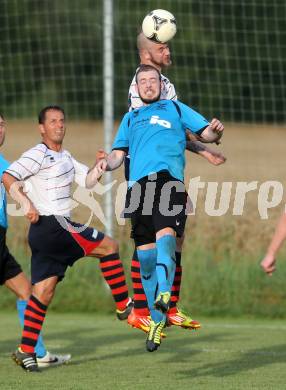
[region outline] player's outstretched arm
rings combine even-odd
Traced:
[[[105,167],[102,166],[106,165],[106,163],[105,159],[100,159],[88,172],[85,181],[85,187],[88,189],[90,189],[94,187],[100,179],[102,175],[105,170]]]
[[[86,177],[85,185],[86,183],[86,188],[90,189],[94,187],[102,175],[106,171],[110,171],[114,170],[119,167],[122,163],[126,154],[124,151],[118,150],[114,150],[108,155],[104,152],[100,154],[100,159],[98,153],[97,155],[96,164],[89,171]]]
[[[193,141],[187,140],[186,145],[186,149],[201,156],[207,160],[207,161],[216,166],[225,163],[226,159],[226,158],[223,154],[208,147],[199,141]]]
[[[276,269],[275,265],[276,261],[276,256],[279,250],[286,238],[286,213],[283,213],[283,214],[279,220],[274,234],[272,238],[271,242],[268,248],[267,253],[264,258],[261,262],[261,266],[265,273],[267,273],[270,277],[272,274]]]
[[[103,149],[99,149],[96,153],[96,164],[102,159],[106,159],[108,155]]]
[[[36,223],[39,219],[39,215],[38,211],[35,207],[31,201],[23,191],[24,184],[9,174],[4,172],[2,177],[2,181],[4,185],[6,190],[11,196],[21,207],[24,213],[24,214],[31,223]]]
[[[101,168],[100,170],[98,165],[101,160],[105,160],[108,155],[103,149],[99,149],[96,153],[96,160],[94,166],[90,169],[89,170],[85,180],[85,186],[88,190],[94,187],[100,179],[102,175],[103,171]]]

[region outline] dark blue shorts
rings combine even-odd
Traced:
[[[22,272],[21,266],[19,265],[15,259],[10,253],[8,248],[6,244],[6,229],[1,226],[0,227],[0,285],[4,284],[6,281],[15,277]]]
[[[32,285],[53,276],[58,276],[59,280],[62,280],[68,266],[72,266],[76,261],[83,257],[87,256],[100,244],[104,237],[103,233],[84,225],[73,222],[66,218],[61,216],[55,216],[40,216],[39,221],[35,224],[31,224],[29,232],[29,244],[32,252],[31,263],[31,277]]]

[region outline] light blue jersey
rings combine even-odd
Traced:
[[[202,116],[184,104],[178,101],[174,102],[169,100],[161,100],[152,104],[140,108],[126,114],[123,119],[119,127],[112,149],[115,150],[124,150],[130,154],[130,182],[138,181],[142,178],[159,171],[166,170],[175,178],[184,182],[186,137],[185,133],[187,128],[194,133],[200,134],[204,128],[208,126],[209,122]]]
[[[6,191],[1,181],[0,188],[0,203],[1,201],[0,208],[0,226],[7,228],[8,225],[7,221],[6,204]],[[1,154],[0,155],[0,180],[2,179],[2,175],[3,173],[8,167],[10,165],[8,161],[7,162]]]

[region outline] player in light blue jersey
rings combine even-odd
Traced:
[[[88,186],[93,187],[97,170],[114,170],[121,165],[128,150],[131,157],[130,174],[128,196],[129,200],[125,215],[131,217],[133,235],[140,264],[142,280],[151,316],[150,328],[147,336],[146,345],[147,350],[151,352],[156,350],[160,344],[162,332],[166,322],[166,313],[169,307],[176,262],[175,261],[176,238],[183,235],[186,219],[187,194],[184,183],[186,131],[190,131],[197,139],[207,142],[217,142],[222,135],[224,129],[222,124],[219,120],[213,119],[210,124],[205,118],[182,103],[165,100],[160,100],[160,72],[155,68],[149,65],[141,65],[137,73],[136,78],[139,94],[145,105],[140,108],[126,114],[121,123],[113,145],[113,152],[98,163],[95,170],[91,170],[87,179]]]
[[[1,195],[0,212],[0,285],[4,285],[17,296],[17,309],[20,322],[23,328],[24,322],[24,312],[29,298],[31,294],[31,284],[22,270],[21,267],[10,253],[6,243],[6,232],[8,227],[6,207],[6,190],[1,182],[0,189]],[[42,336],[40,336],[35,350],[39,367],[50,367],[65,363],[70,360],[71,355],[56,355],[49,352],[45,347]],[[5,121],[3,115],[0,113],[0,148],[3,144],[5,139]],[[0,179],[3,173],[10,164],[0,153]]]
[[[158,43],[146,38],[142,31],[137,35],[137,46],[140,64],[151,65],[155,67],[161,74],[161,92],[160,99],[172,100],[177,101],[177,94],[173,83],[161,72],[172,64],[171,56],[171,50],[168,43]],[[180,290],[183,272],[183,267],[181,259],[184,237],[177,238],[176,257],[176,268],[174,282],[172,287],[171,302],[167,315],[168,326],[174,325],[191,330],[200,328],[200,323],[194,319],[187,313],[181,310],[178,305],[180,297]],[[135,250],[132,257],[131,264],[131,277],[134,294],[133,296],[134,306],[128,317],[127,321],[133,328],[137,328],[145,332],[149,332],[150,319],[147,301],[144,291],[140,274],[140,264]],[[209,162],[214,165],[219,165],[225,163],[225,157],[216,150],[210,148],[198,141],[189,139],[186,144],[186,149],[203,157]],[[136,71],[130,85],[129,90],[128,101],[129,111],[141,108],[144,104],[139,95],[136,80]],[[128,182],[129,179],[129,169],[130,159],[128,154],[124,160],[125,172],[125,177]]]
[[[168,170],[172,176],[182,181],[184,180],[185,155],[186,141],[186,130],[188,129],[193,133],[201,133],[210,123],[199,114],[188,107],[179,101],[175,102],[170,100],[161,100],[149,106],[145,106],[126,114],[122,121],[113,145],[113,149],[129,150],[129,153],[132,158],[130,164],[130,173],[129,182],[135,182],[146,176],[151,172],[158,172],[162,170]],[[165,143],[172,146],[172,148],[162,146],[162,136]]]

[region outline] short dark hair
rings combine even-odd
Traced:
[[[45,107],[40,111],[40,112],[38,116],[38,123],[40,124],[44,124],[46,116],[46,113],[51,110],[54,110],[62,112],[65,118],[65,114],[64,109],[57,105],[50,105]]]
[[[141,64],[138,69],[137,68],[135,79],[137,84],[138,80],[138,75],[142,72],[150,71],[152,70],[156,71],[159,77],[159,81],[161,81],[161,74],[158,69],[151,65],[147,64]]]
[[[0,112],[0,116],[4,121],[5,119],[4,115]]]

